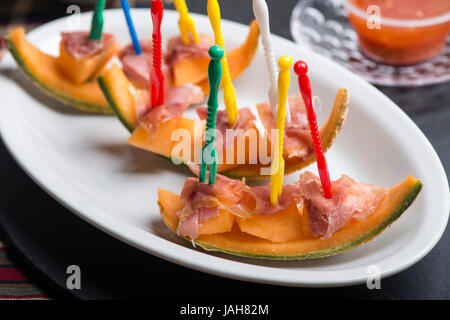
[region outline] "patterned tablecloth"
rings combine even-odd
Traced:
[[[49,297],[29,279],[22,271],[15,267],[8,256],[7,247],[0,237],[0,300],[45,300]]]

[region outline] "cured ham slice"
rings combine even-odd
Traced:
[[[280,196],[276,205],[271,205],[270,200],[270,184],[267,185],[251,187],[247,186],[242,190],[240,202],[230,207],[229,211],[235,215],[241,217],[245,217],[253,215],[272,214],[289,207],[293,202],[297,205],[301,204],[302,200],[298,193],[299,191],[297,185],[288,185],[284,186],[282,195]]]
[[[121,49],[118,56],[122,64],[122,68],[128,78],[134,82],[138,87],[145,88],[149,87],[149,77],[152,66],[152,40],[144,40],[140,42],[142,51],[141,55],[137,55],[132,44],[130,44]],[[168,87],[170,82],[171,76],[170,68],[163,58],[162,69],[165,76],[166,83],[166,87]]]
[[[142,40],[140,42],[142,51],[141,55],[137,55],[132,44],[127,45],[119,52],[118,56],[122,63],[123,69],[128,78],[134,82],[139,88],[146,88],[149,84],[149,75],[152,68],[152,52],[153,48],[151,40]],[[192,41],[189,45],[185,45],[182,41],[180,36],[175,37],[170,39],[168,43],[167,52],[163,52],[163,57],[162,70],[165,76],[167,89],[172,82],[172,68],[174,64],[183,59],[192,58],[201,58],[205,57],[209,59],[208,51],[210,46],[215,43],[208,35],[200,35],[201,42],[197,44]]]
[[[388,190],[379,186],[356,182],[348,176],[344,175],[339,179],[331,183],[332,195],[332,199],[326,199],[323,195],[323,190],[321,185],[320,178],[309,172],[304,172],[297,183],[299,193],[303,199],[308,212],[311,232],[316,237],[321,236],[322,239],[327,239],[335,232],[343,227],[352,218],[363,220],[374,211]]]
[[[245,180],[234,180],[221,175],[216,175],[216,184],[212,185],[204,183],[199,183],[197,178],[187,178],[180,196],[185,206],[177,214],[180,220],[177,232],[194,240],[198,237],[198,228],[201,223],[218,215],[220,210],[225,210],[238,217],[243,218],[258,215],[271,215],[286,209],[292,205],[300,206],[305,205],[308,212],[309,222],[309,227],[313,236],[327,239],[334,233],[346,225],[351,218],[363,220],[375,210],[387,192],[386,188],[357,182],[345,175],[336,181],[332,182],[332,189],[333,195],[331,199],[326,199],[323,194],[320,178],[309,172],[301,175],[297,183],[284,186],[282,194],[274,207],[270,203],[270,185],[252,187],[245,184]],[[190,166],[191,170],[198,175],[198,167]]]
[[[310,154],[313,150],[313,144],[308,122],[307,117],[306,108],[300,93],[292,96],[288,97],[289,109],[290,109],[291,121],[285,123],[284,150],[284,156],[288,158],[298,157],[302,158]],[[272,113],[271,107],[268,103],[258,104],[257,107],[258,113],[263,124],[269,134],[271,130],[276,128],[276,120]]]
[[[147,91],[143,91],[138,95],[135,96],[135,105],[140,123],[150,130],[156,126],[159,122],[180,117],[191,104],[201,103],[204,98],[201,88],[192,84],[187,84],[185,85],[168,88],[166,95],[166,104],[150,109],[150,98]]]
[[[103,33],[101,41],[93,40],[90,39],[90,32],[63,32],[61,35],[62,39],[61,41],[63,46],[67,53],[77,59],[81,59],[92,56],[109,47],[116,42],[116,38],[114,35],[107,33]]]
[[[228,122],[228,118],[225,110],[218,110],[216,118],[216,128],[221,134],[216,136],[216,141],[215,145],[218,152],[223,151],[229,147],[234,141],[237,136],[229,132],[227,135],[227,130],[232,130],[236,131],[241,130],[242,134],[249,129],[254,127],[254,121],[257,120],[249,108],[243,108],[239,109],[237,118],[233,126],[231,127]],[[204,106],[200,106],[196,108],[197,114],[201,120],[206,120],[207,116],[207,108]]]
[[[171,66],[175,65],[179,61],[188,58],[200,58],[205,57],[209,59],[208,51],[211,46],[214,45],[214,40],[209,36],[205,34],[199,34],[200,42],[195,43],[190,35],[191,42],[187,45],[183,43],[181,36],[174,37],[170,39],[167,45],[167,54],[166,58],[167,64]]]

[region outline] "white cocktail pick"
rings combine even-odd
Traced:
[[[277,95],[277,86],[278,70],[272,44],[270,33],[269,14],[267,5],[265,0],[253,0],[253,8],[254,14],[259,25],[263,46],[264,48],[266,64],[269,75],[270,85],[268,93],[273,115],[276,119],[277,113],[276,109],[278,96]],[[288,105],[286,107],[286,121],[289,122],[290,120],[290,111]]]

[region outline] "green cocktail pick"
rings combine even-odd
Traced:
[[[224,55],[224,51],[219,45],[212,45],[209,50],[209,55],[211,58],[208,69],[208,74],[210,90],[208,102],[205,138],[205,143],[201,151],[200,159],[199,182],[206,182],[207,167],[209,166],[209,184],[215,184],[217,171],[217,155],[215,147],[215,138],[216,118],[218,106],[218,92],[222,77],[222,69],[221,60]]]
[[[103,23],[103,12],[105,5],[106,0],[97,0],[96,5],[96,7],[93,15],[91,28],[90,35],[90,39],[93,40],[100,40],[102,35]]]

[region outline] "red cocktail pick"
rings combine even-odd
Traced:
[[[308,120],[313,141],[319,173],[324,193],[325,198],[329,199],[332,197],[331,188],[331,184],[326,161],[323,151],[315,113],[313,108],[311,94],[311,85],[307,75],[308,67],[306,63],[300,60],[295,63],[294,68],[295,73],[298,75],[298,81],[301,93],[306,106]]]
[[[162,65],[161,24],[163,16],[164,9],[163,5],[162,0],[152,0],[151,7],[151,14],[153,26],[153,32],[152,36],[153,44],[153,67],[150,73],[150,83],[151,103],[151,107],[159,106],[164,104],[164,91],[165,78],[162,72]]]

